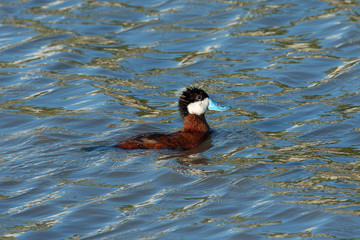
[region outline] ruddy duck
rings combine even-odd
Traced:
[[[205,118],[205,114],[207,110],[211,110],[224,111],[229,109],[229,107],[221,106],[209,97],[207,93],[203,90],[195,87],[191,87],[186,89],[179,98],[178,105],[178,109],[183,121],[183,129],[173,133],[146,133],[132,137],[125,141],[122,141],[114,146],[124,149],[161,149],[165,148],[172,149],[191,149],[197,146],[208,137],[210,128]]]

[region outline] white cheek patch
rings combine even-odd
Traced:
[[[187,107],[189,114],[193,114],[200,115],[205,113],[208,109],[209,104],[209,100],[210,99],[206,98],[201,101],[194,102],[189,104]]]

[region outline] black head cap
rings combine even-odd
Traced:
[[[204,100],[205,98],[209,97],[207,93],[203,90],[199,88],[193,87],[189,87],[183,92],[179,99],[178,104],[178,109],[182,118],[186,117],[189,114],[187,106],[191,103]]]

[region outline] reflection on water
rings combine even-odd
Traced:
[[[5,239],[156,239],[206,238],[255,239],[269,238],[354,239],[360,235],[358,227],[360,207],[359,197],[359,123],[359,20],[360,6],[357,1],[221,1],[171,1],[163,0],[141,1],[32,1],[0,2],[0,135],[0,184],[1,214],[0,236]],[[149,150],[124,151],[110,147],[118,141],[143,132],[174,132],[183,125],[177,111],[176,103],[182,88],[193,85],[204,88],[213,98],[232,106],[228,112],[208,112],[207,118],[213,132],[210,138],[197,148],[189,151]]]

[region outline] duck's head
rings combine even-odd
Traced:
[[[179,99],[178,106],[179,111],[182,118],[186,117],[189,114],[201,115],[206,113],[207,110],[209,110],[224,111],[230,109],[229,107],[219,105],[218,103],[211,99],[205,91],[199,88],[193,87],[189,88],[187,88],[182,94]]]

